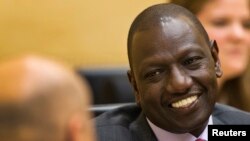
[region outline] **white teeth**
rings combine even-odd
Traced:
[[[185,99],[183,99],[179,101],[175,102],[171,104],[173,106],[171,107],[177,108],[186,107],[192,103],[198,98],[196,94],[195,96],[192,96]]]

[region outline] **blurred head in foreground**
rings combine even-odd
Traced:
[[[87,111],[90,104],[90,91],[87,83],[80,78],[71,70],[62,65],[40,57],[32,56],[26,56],[0,64],[0,133],[1,141],[77,141],[81,140],[88,141],[94,141],[94,132],[90,113]]]

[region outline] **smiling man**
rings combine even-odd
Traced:
[[[133,22],[130,28],[128,38],[128,56],[131,70],[127,72],[129,79],[134,89],[137,104],[119,108],[114,111],[105,113],[96,119],[97,131],[100,141],[193,141],[199,138],[207,140],[207,128],[209,124],[250,124],[250,115],[236,109],[226,106],[215,104],[215,97],[217,93],[217,78],[222,76],[222,72],[218,55],[218,49],[215,41],[210,41],[206,32],[198,20],[188,11],[182,7],[172,4],[160,4],[149,7],[139,14]]]

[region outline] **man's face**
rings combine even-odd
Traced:
[[[168,17],[165,21],[163,16],[161,23],[157,26],[151,27],[145,30],[135,32],[132,42],[132,70],[130,76],[131,82],[135,89],[137,102],[140,106],[149,120],[159,127],[169,131],[177,133],[192,132],[198,128],[202,128],[206,125],[208,118],[211,113],[214,106],[215,96],[217,91],[216,74],[215,70],[217,61],[216,57],[212,57],[208,44],[200,33],[181,19],[173,19]]]

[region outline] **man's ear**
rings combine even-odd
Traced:
[[[81,136],[81,132],[83,125],[82,120],[79,115],[73,115],[70,119],[68,124],[67,137],[67,141],[78,141]]]
[[[211,40],[213,41],[210,41],[210,47],[211,53],[215,63],[215,69],[216,75],[219,79],[221,77],[223,73],[221,69],[221,65],[220,60],[218,54],[219,54],[219,50],[217,44],[215,40]]]
[[[130,83],[132,86],[134,90],[134,93],[137,105],[140,106],[140,95],[138,91],[137,85],[132,71],[130,70],[128,70],[127,73],[128,78],[130,82]]]
[[[92,121],[89,116],[88,116],[86,112],[84,116],[83,114],[84,114],[84,112],[82,113],[75,113],[74,115],[70,117],[68,124],[67,135],[67,141],[83,141],[81,140],[88,141],[94,141],[95,139],[95,131],[93,125],[92,126]]]

